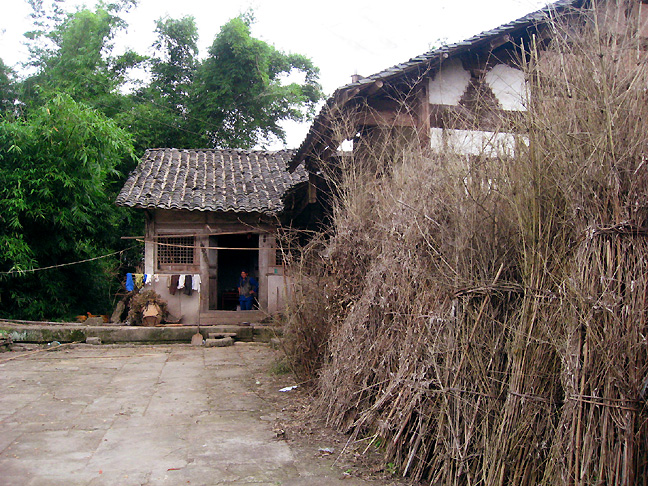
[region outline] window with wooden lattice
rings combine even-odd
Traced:
[[[167,237],[159,238],[157,251],[158,259],[158,267],[165,265],[194,265],[194,254],[195,238],[193,237]]]

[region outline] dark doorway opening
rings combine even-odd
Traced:
[[[238,303],[238,295],[237,288],[241,271],[245,270],[258,281],[259,234],[246,234],[222,235],[217,236],[217,247],[229,249],[218,249],[217,300],[217,310],[235,310]]]

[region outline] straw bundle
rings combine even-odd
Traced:
[[[401,473],[435,484],[461,485],[606,484],[648,484],[644,471],[648,465],[646,299],[648,291],[648,132],[644,123],[648,118],[648,57],[632,15],[636,2],[608,2],[604,8],[593,7],[565,26],[557,19],[553,44],[539,54],[533,45],[525,46],[520,59],[530,82],[529,110],[516,131],[522,135],[514,155],[467,157],[447,152],[431,156],[416,149],[417,141],[384,147],[376,140],[373,157],[365,148],[361,158],[343,163],[336,172],[336,202],[331,233],[315,240],[302,255],[289,332],[293,354],[304,372],[315,379],[319,408],[331,424],[359,439],[371,437]]]

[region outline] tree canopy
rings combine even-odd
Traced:
[[[0,122],[0,249],[0,270],[0,314],[4,317],[42,318],[69,315],[75,308],[86,309],[90,304],[104,311],[109,302],[109,286],[114,277],[105,261],[99,260],[81,265],[59,267],[45,271],[31,272],[33,268],[53,267],[92,258],[115,251],[118,227],[124,211],[114,206],[110,186],[118,180],[116,169],[122,159],[134,157],[130,136],[114,122],[100,113],[74,101],[69,95],[59,95],[23,120]]]
[[[131,96],[132,108],[123,115],[123,121],[135,132],[136,144],[140,138],[148,141],[146,146],[248,148],[274,140],[285,141],[285,133],[280,122],[290,120],[303,121],[313,114],[317,103],[323,96],[318,80],[319,71],[306,56],[295,54],[286,54],[251,35],[252,15],[241,15],[224,24],[203,60],[197,60],[197,31],[193,17],[158,20],[156,30],[158,37],[153,46],[157,53],[150,59],[151,71],[151,83]]]
[[[15,72],[0,59],[0,117],[12,116],[14,109],[14,102],[17,98],[15,82]]]
[[[105,4],[101,3],[93,10],[82,8],[73,13],[64,14],[58,11],[49,16],[41,10],[34,9],[34,16],[39,20],[39,25],[44,25],[43,16],[54,23],[46,30],[37,30],[29,32],[27,36],[30,41],[30,59],[29,64],[37,70],[35,75],[31,76],[24,81],[24,101],[37,107],[42,105],[58,93],[66,93],[76,101],[83,102],[102,111],[110,117],[119,110],[119,101],[122,96],[120,91],[126,80],[127,71],[145,62],[146,58],[131,51],[118,55],[113,55],[113,40],[116,34],[126,26],[120,14],[132,2]]]
[[[115,257],[102,257],[126,249],[122,235],[142,232],[142,215],[114,206],[114,198],[143,150],[150,147],[200,148],[205,147],[249,148],[285,137],[281,121],[307,119],[322,96],[317,69],[304,55],[286,54],[251,35],[252,14],[244,14],[224,24],[204,59],[198,58],[198,33],[194,17],[158,19],[151,57],[128,50],[117,54],[114,44],[116,34],[126,27],[122,14],[136,5],[136,0],[115,0],[66,12],[63,0],[29,0],[35,29],[25,34],[30,47],[29,75],[0,63],[0,263],[0,317],[47,319],[70,317],[73,313],[108,311],[120,277],[127,268]],[[144,82],[133,84],[129,76],[134,69],[145,70]],[[76,266],[67,264],[89,260]]]
[[[198,67],[190,99],[190,110],[193,126],[199,126],[203,120],[210,120],[205,130],[201,130],[201,139],[209,146],[241,147],[249,148],[272,135],[284,141],[285,134],[279,123],[284,120],[303,120],[310,114],[321,97],[317,70],[309,59],[302,55],[282,53],[270,45],[251,36],[250,30],[251,18],[242,16],[231,20],[223,26],[209,50],[209,55]],[[284,83],[288,77],[299,73],[303,78],[303,82]]]

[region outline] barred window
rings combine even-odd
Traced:
[[[192,265],[194,262],[194,237],[165,237],[158,239],[158,264]]]

